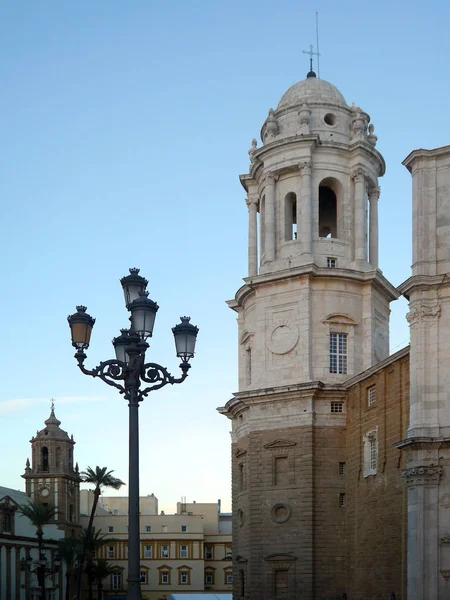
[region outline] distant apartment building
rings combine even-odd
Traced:
[[[232,532],[231,513],[221,513],[219,501],[215,503],[177,503],[176,514],[158,514],[158,499],[153,495],[140,498],[141,582],[143,597],[148,600],[165,600],[170,593],[203,592],[232,592],[232,555],[231,536]],[[128,546],[128,518],[126,498],[101,496],[94,520],[95,529],[111,539],[98,552],[96,558],[104,558],[117,569],[104,582],[104,596],[110,600],[118,600],[126,597]],[[82,489],[80,504],[82,510],[81,525],[87,527],[93,493]]]

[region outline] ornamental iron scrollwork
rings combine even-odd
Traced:
[[[82,372],[95,378],[97,377],[109,385],[116,388],[129,401],[132,396],[132,391],[136,392],[136,398],[138,402],[142,401],[151,391],[158,390],[168,384],[172,385],[181,383],[187,378],[189,369],[191,364],[184,362],[179,365],[183,375],[178,378],[170,374],[166,368],[156,363],[149,363],[143,364],[145,353],[145,349],[137,349],[134,353],[131,348],[129,364],[113,359],[102,362],[96,367],[92,369],[88,369],[83,365],[87,355],[82,351],[78,351],[75,356],[78,362],[78,366]],[[152,385],[140,390],[141,381]],[[119,382],[123,382],[122,386]]]

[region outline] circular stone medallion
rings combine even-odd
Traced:
[[[272,507],[271,512],[271,517],[274,522],[280,524],[286,522],[290,518],[291,514],[291,509],[289,505],[284,503],[277,503]]]
[[[299,333],[297,325],[295,323],[286,321],[277,324],[273,329],[267,344],[268,349],[275,354],[285,354],[292,350],[297,344],[299,337]]]
[[[50,492],[48,488],[45,487],[40,490],[40,495],[45,498],[49,496]]]

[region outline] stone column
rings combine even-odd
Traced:
[[[354,201],[355,207],[354,212],[355,216],[354,229],[354,238],[355,260],[367,261],[366,226],[366,200],[365,177],[364,171],[362,168],[358,168],[353,171],[352,176],[355,183],[355,188]]]
[[[370,212],[370,225],[369,248],[369,262],[376,270],[378,267],[378,239],[379,235],[378,230],[378,202],[380,194],[380,187],[376,187],[369,190]]]
[[[418,465],[405,470],[404,475],[406,480],[408,499],[408,558],[407,595],[408,600],[436,600],[444,597],[439,594],[439,582],[437,569],[439,562],[438,529],[439,483],[443,469],[439,466]]]
[[[265,257],[267,262],[275,260],[275,176],[271,172],[266,175],[265,190]]]
[[[248,244],[248,274],[250,277],[258,274],[257,257],[257,245],[258,241],[257,230],[257,215],[258,197],[254,194],[248,194],[246,201],[248,207],[249,215]]]
[[[303,253],[312,256],[312,205],[311,182],[312,163],[311,161],[300,164],[301,182],[301,188],[299,198],[297,202],[297,231],[301,233],[301,239],[303,246]]]

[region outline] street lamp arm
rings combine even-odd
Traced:
[[[93,369],[87,369],[84,365],[84,360],[86,359],[86,355],[83,351],[79,351],[74,355],[78,362],[78,366],[84,374],[94,377],[98,377],[107,384],[116,388],[123,394],[125,393],[125,387],[115,382],[123,380],[126,378],[126,366],[123,362],[113,359],[101,362],[98,366]]]
[[[157,390],[168,384],[179,384],[185,381],[188,375],[188,371],[191,366],[188,362],[183,362],[180,366],[182,373],[181,377],[177,378],[170,374],[166,368],[156,363],[147,363],[142,367],[141,376],[141,380],[147,383],[151,383],[152,385],[139,391],[139,400],[141,400],[152,391]]]

